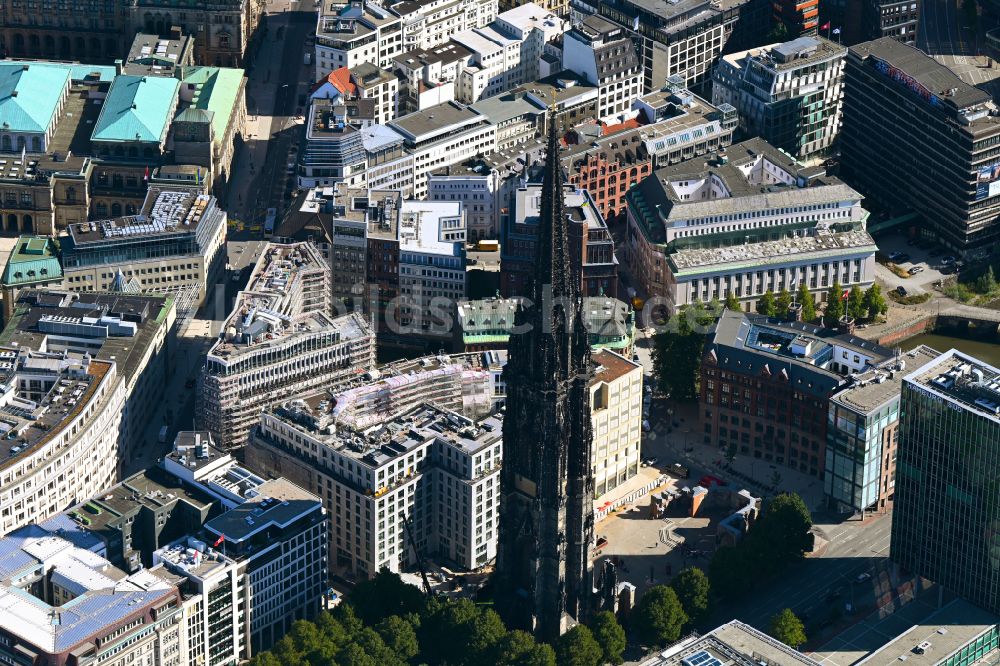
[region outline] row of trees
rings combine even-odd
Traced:
[[[397,575],[383,569],[372,579],[357,586],[347,601],[331,612],[323,612],[313,621],[300,621],[269,651],[260,653],[251,660],[252,666],[403,666],[410,664],[481,666],[485,664],[508,666],[593,666],[621,663],[626,645],[625,631],[611,612],[597,613],[588,626],[580,625],[563,635],[554,646],[537,642],[531,634],[518,630],[509,631],[495,611],[466,599],[427,598],[416,588],[403,582]]]
[[[835,281],[828,292],[824,318],[827,325],[834,325],[842,316],[847,315],[858,321],[873,320],[887,311],[888,305],[879,285],[876,283],[863,292],[856,284],[848,293],[845,300],[843,286]],[[776,296],[770,289],[757,301],[757,313],[769,316],[785,317],[794,302],[802,306],[802,321],[813,322],[818,319],[816,301],[805,285],[801,283],[794,297],[787,289],[782,289]],[[739,300],[731,293],[725,302],[728,309],[740,309]]]

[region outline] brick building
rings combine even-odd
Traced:
[[[725,311],[705,349],[701,371],[700,410],[704,442],[724,448],[735,446],[738,454],[782,465],[823,479],[827,458],[827,427],[831,395],[852,383],[851,375],[884,366],[895,359],[892,352],[871,342],[809,324],[785,321],[734,311]]]

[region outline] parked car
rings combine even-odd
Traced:
[[[855,582],[859,583],[863,583],[871,579],[871,574],[867,572],[863,572],[856,577]]]
[[[915,275],[924,271],[924,268],[920,266],[915,266],[911,268],[910,268],[908,272],[911,275]]]
[[[946,255],[948,256],[942,257],[941,262],[942,265],[948,265],[953,263],[956,261],[955,257],[951,255]]]
[[[895,290],[898,295],[901,296],[905,297],[907,294],[907,290],[901,285],[900,284]]]

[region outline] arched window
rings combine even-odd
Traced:
[[[32,152],[38,153],[42,152],[42,142],[40,137],[34,136],[36,137],[32,137],[32,143],[31,148]]]
[[[34,232],[33,219],[31,215],[23,215],[23,221],[21,231],[24,232]]]
[[[134,158],[138,157],[138,148],[135,146],[130,146],[128,150],[128,156]]]
[[[21,135],[17,136],[17,151],[21,151],[25,146],[25,138]]]
[[[108,209],[105,203],[102,202],[95,205],[95,212],[97,216],[102,218],[106,218],[108,214]]]
[[[0,140],[0,148],[5,152],[12,152],[12,147],[11,136],[4,134]]]
[[[18,220],[16,214],[7,214],[7,225],[5,230],[12,231],[17,229]]]

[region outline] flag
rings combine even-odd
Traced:
[[[149,169],[148,164],[145,168],[144,177],[144,181],[148,181],[149,179]]]
[[[21,163],[24,164],[26,159],[26,144],[22,146],[21,158]]]
[[[833,29],[832,32],[833,35],[837,35],[841,34],[841,28],[838,27]]]
[[[827,23],[821,26],[820,27],[821,30],[829,30],[831,26],[831,22],[829,20]]]
[[[841,297],[841,300],[847,300],[849,297],[849,290],[844,290]]]
[[[638,15],[633,18],[633,31],[634,31],[638,32],[640,23],[640,19],[639,15]]]
[[[220,535],[218,539],[213,543],[213,547],[217,547],[224,543],[225,539],[224,535]]]

